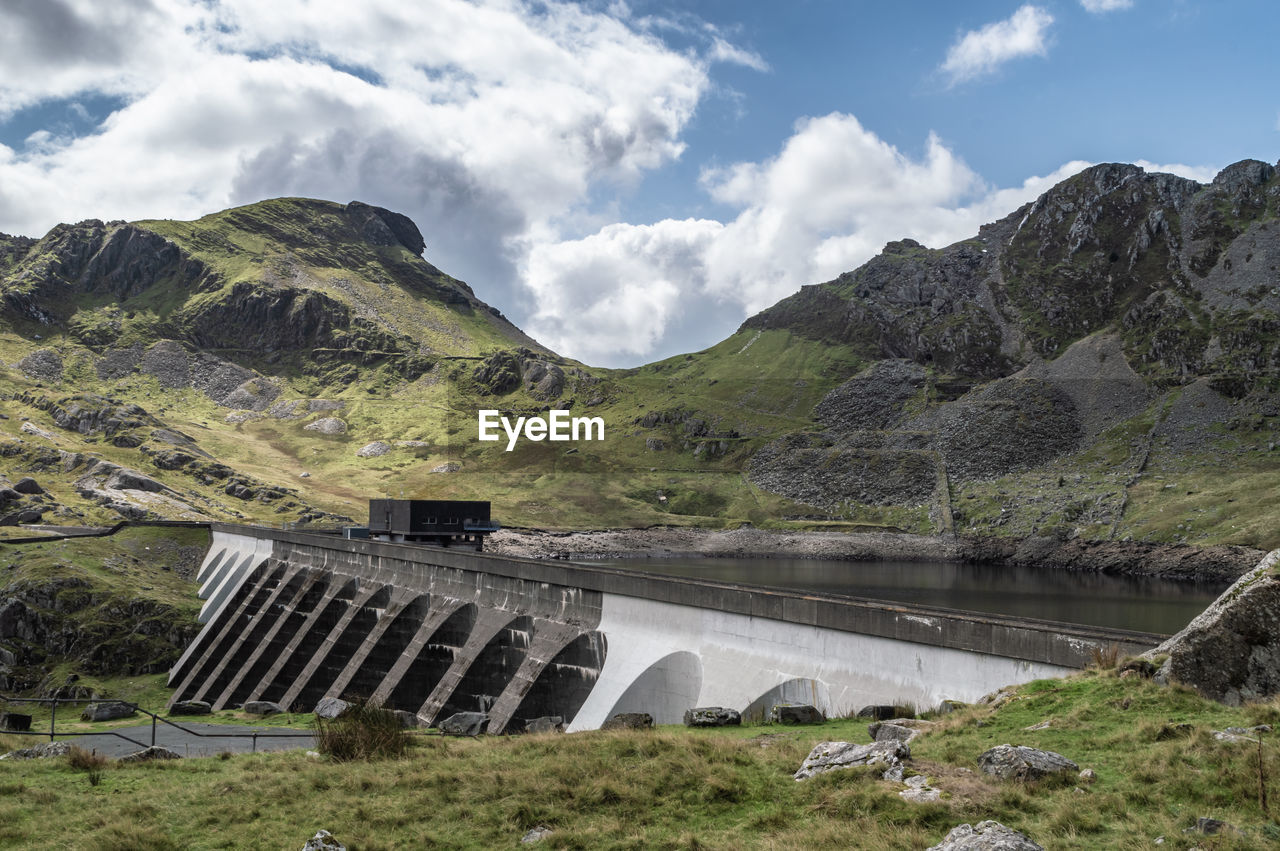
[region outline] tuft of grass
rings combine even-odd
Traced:
[[[316,744],[319,752],[339,761],[382,759],[403,756],[409,745],[409,738],[396,715],[392,711],[359,699],[334,719],[315,718]]]

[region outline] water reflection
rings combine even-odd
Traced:
[[[984,612],[1159,633],[1174,633],[1184,626],[1224,590],[1228,583],[1194,583],[1036,568],[933,562],[860,562],[804,559],[694,558],[635,559],[596,560],[586,563],[680,576]]]

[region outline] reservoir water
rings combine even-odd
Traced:
[[[669,575],[939,607],[1167,634],[1176,633],[1218,596],[1230,583],[1197,583],[1038,568],[941,562],[908,562],[767,558],[626,558],[579,562]]]

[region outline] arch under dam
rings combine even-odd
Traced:
[[[854,712],[864,705],[906,702],[931,707],[946,699],[969,702],[1004,685],[1066,674],[1091,663],[1095,652],[1117,645],[1123,653],[1138,653],[1159,644],[1160,635],[663,576],[648,573],[254,527],[212,524],[212,545],[198,573],[204,627],[169,673],[175,700],[205,699],[218,710],[261,699],[309,712],[321,697],[365,697],[415,714],[427,724],[459,711],[487,711],[490,732],[520,731],[528,719],[559,714],[572,730],[596,728],[617,712],[649,712],[657,723],[677,723],[689,707],[715,705],[759,715],[778,702],[806,702],[834,715]]]

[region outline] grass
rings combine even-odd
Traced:
[[[665,727],[650,731],[462,739],[418,735],[403,756],[369,761],[334,762],[298,752],[106,767],[98,786],[74,778],[83,771],[62,760],[8,763],[0,771],[0,844],[23,847],[278,848],[299,845],[322,826],[353,849],[415,847],[486,848],[514,846],[526,831],[541,824],[553,828],[549,848],[911,848],[935,844],[953,825],[991,818],[1026,833],[1049,849],[1145,847],[1162,834],[1170,847],[1268,848],[1280,829],[1260,810],[1255,749],[1214,741],[1208,730],[1280,721],[1278,702],[1232,709],[1208,702],[1189,691],[1093,670],[1070,678],[1031,682],[998,710],[972,706],[941,717],[935,729],[912,743],[911,769],[945,792],[938,804],[912,805],[896,796],[900,785],[877,780],[873,772],[842,771],[797,784],[790,776],[817,741],[867,741],[866,723],[842,718],[812,727],[747,726],[720,731]],[[996,781],[976,772],[977,755],[1004,742],[1052,749],[1097,772],[1098,780],[1077,790],[1074,782],[1021,785]],[[1200,816],[1217,817],[1243,829],[1244,835],[1211,840],[1181,833]],[[1263,746],[1271,798],[1280,792],[1280,751],[1269,737]],[[1185,735],[1162,736],[1176,724],[1190,724]],[[1045,730],[1023,729],[1049,719]]]

